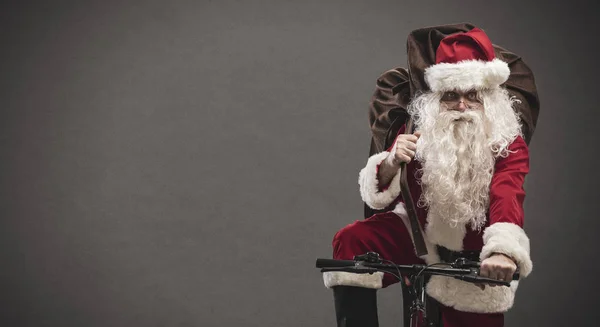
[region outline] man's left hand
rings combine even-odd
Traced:
[[[493,254],[488,258],[483,260],[480,266],[480,276],[509,282],[513,280],[513,275],[517,268],[515,261],[510,257],[503,254]],[[480,284],[479,286],[483,289],[488,285],[494,287],[499,285],[493,284]]]

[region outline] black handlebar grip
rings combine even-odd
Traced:
[[[355,266],[355,261],[351,260],[344,260],[326,259],[322,259],[320,258],[316,260],[316,268],[336,268],[347,267],[351,267]]]

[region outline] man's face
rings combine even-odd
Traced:
[[[457,90],[444,92],[442,96],[440,102],[441,111],[458,111],[463,112],[467,110],[483,110],[483,103],[477,91],[473,90],[465,92]]]

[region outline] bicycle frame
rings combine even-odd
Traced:
[[[426,296],[425,292],[424,283],[424,276],[420,276],[416,278],[411,278],[410,285],[409,289],[411,294],[412,302],[410,305],[410,327],[426,327],[428,322],[427,313]]]

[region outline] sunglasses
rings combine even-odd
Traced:
[[[467,104],[481,104],[482,100],[477,91],[460,92],[458,91],[448,91],[443,93],[440,101],[446,103],[451,106],[458,105],[461,101]]]

